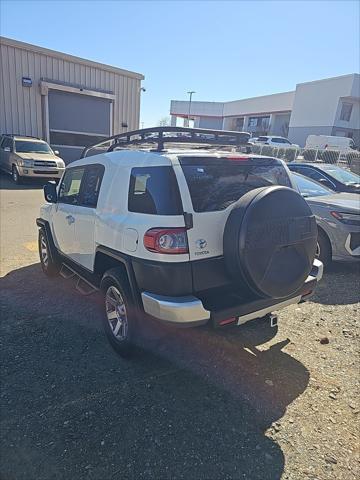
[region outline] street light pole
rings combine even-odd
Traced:
[[[188,128],[190,125],[190,119],[191,109],[192,95],[197,92],[193,91],[189,91],[187,92],[189,95],[189,102],[188,119]]]

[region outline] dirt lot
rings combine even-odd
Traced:
[[[112,351],[102,333],[99,319],[102,313],[101,297],[80,297],[69,280],[58,278],[50,281],[43,276],[37,260],[35,219],[42,196],[41,189],[32,187],[14,188],[8,180],[1,176],[1,259],[3,276],[0,280],[1,297],[1,409],[0,478],[4,480],[93,479],[170,479],[249,479],[253,480],[298,479],[357,479],[360,475],[357,454],[360,410],[359,399],[359,271],[356,265],[337,265],[327,272],[312,301],[282,310],[278,332],[258,321],[243,327],[214,332],[205,329],[181,330],[152,326],[145,348],[131,361],[119,358]],[[329,343],[321,344],[319,340],[327,338]]]

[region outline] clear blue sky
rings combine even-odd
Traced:
[[[193,100],[223,101],[293,90],[296,83],[345,74],[359,72],[359,3],[355,1],[210,1],[68,1],[14,1],[1,0],[1,35],[142,73],[145,77],[146,93],[142,94],[141,119],[147,127],[158,123],[159,119],[169,114],[170,99],[187,99],[187,90],[196,90]]]

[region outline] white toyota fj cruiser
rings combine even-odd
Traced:
[[[288,169],[281,160],[241,153],[249,138],[247,133],[171,127],[159,127],[120,134],[84,150],[82,158],[68,166],[58,187],[50,181],[44,188],[47,204],[42,206],[37,223],[39,227],[39,253],[43,271],[50,276],[61,272],[65,277],[76,275],[79,289],[84,293],[101,288],[105,298],[104,328],[111,344],[122,355],[128,353],[143,322],[150,317],[176,325],[195,326],[210,323],[216,327],[232,324],[240,325],[252,319],[267,316],[275,323],[276,317],[270,316],[270,312],[301,301],[311,295],[322,275],[322,263],[315,259],[317,236],[316,222],[307,203],[295,189]]]

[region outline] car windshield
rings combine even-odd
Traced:
[[[48,153],[52,153],[52,151],[48,144],[44,142],[34,141],[20,140],[16,140],[15,143],[15,151],[18,153],[40,153],[44,154]]]
[[[329,165],[325,165],[321,167],[321,169],[333,177],[337,180],[347,185],[356,184],[360,184],[360,176],[348,170],[346,170],[337,166]]]
[[[225,158],[194,158],[192,159],[180,160],[190,192],[193,206],[195,212],[204,212],[224,210],[225,209],[249,191],[256,188],[274,185],[281,185],[292,187],[290,179],[286,169],[280,163],[275,163],[270,159],[265,158],[257,164],[251,163],[252,159],[245,159],[245,161],[238,161]]]
[[[334,193],[334,192],[318,183],[307,178],[299,174],[293,174],[293,176],[299,189],[301,194],[304,198],[311,197],[329,195]]]

